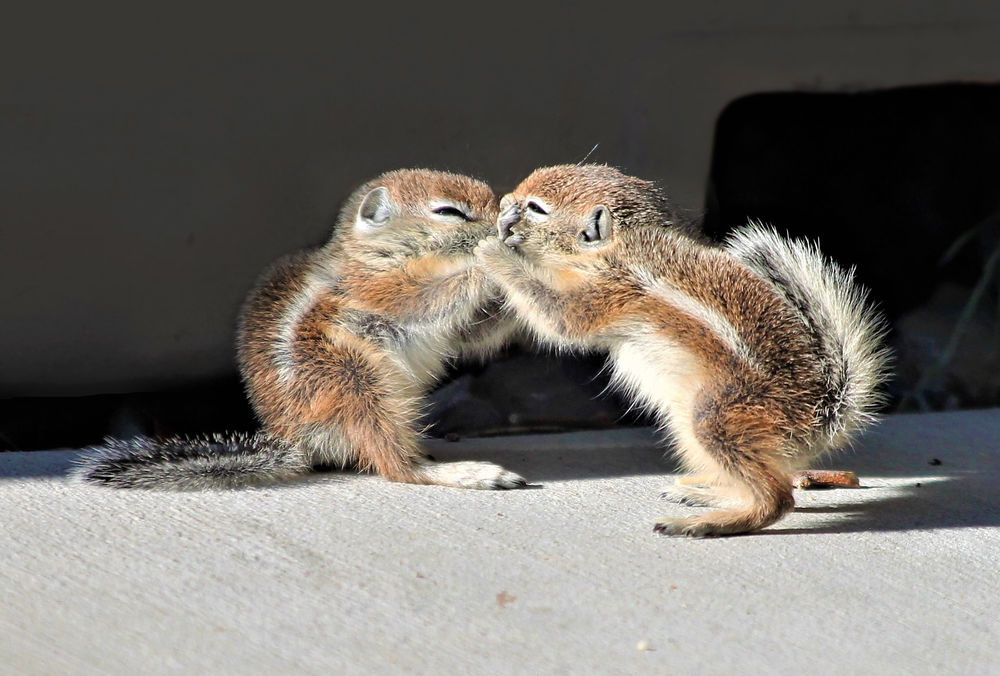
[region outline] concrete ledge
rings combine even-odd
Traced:
[[[538,483],[539,488],[507,492],[484,492],[390,484],[374,477],[325,474],[286,487],[195,493],[119,492],[73,484],[63,476],[75,451],[0,454],[0,511],[4,515],[0,553],[0,673],[278,673],[449,672],[457,668],[473,673],[922,673],[986,674],[1000,671],[1000,598],[997,562],[1000,557],[1000,410],[892,417],[831,465],[856,470],[862,478],[863,489],[797,492],[798,510],[776,526],[754,536],[715,540],[666,539],[650,532],[654,517],[693,511],[657,500],[671,470],[647,429],[433,443],[438,459],[492,458]]]

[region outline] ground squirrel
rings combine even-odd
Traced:
[[[494,230],[498,200],[488,185],[464,176],[428,170],[400,170],[384,174],[360,187],[345,202],[328,245],[282,258],[263,274],[241,309],[238,334],[238,361],[248,396],[264,428],[255,435],[224,435],[203,439],[154,439],[108,440],[82,457],[75,472],[83,480],[112,486],[189,488],[243,485],[288,479],[318,466],[359,467],[394,481],[476,488],[514,488],[525,484],[520,476],[487,462],[436,463],[421,452],[419,424],[423,396],[454,358],[488,355],[503,343],[514,324],[501,316],[499,295],[471,254],[477,243]]]
[[[654,529],[664,534],[702,536],[749,532],[772,524],[795,506],[788,472],[843,444],[872,420],[879,403],[878,385],[886,378],[887,354],[882,345],[883,324],[849,273],[823,257],[814,245],[783,239],[770,229],[755,225],[740,230],[720,248],[697,240],[683,227],[672,227],[673,217],[665,197],[655,185],[602,165],[539,168],[501,201],[497,236],[485,240],[475,251],[491,278],[499,282],[520,319],[543,341],[562,348],[608,350],[614,382],[637,404],[649,408],[669,435],[685,469],[704,478],[700,485],[676,485],[664,496],[686,504],[722,508],[694,518],[658,520]]]

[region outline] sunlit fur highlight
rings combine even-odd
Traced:
[[[74,474],[85,481],[119,487],[170,488],[231,487],[286,480],[319,466],[354,467],[397,481],[477,488],[511,488],[524,485],[522,477],[486,462],[437,463],[427,459],[421,448],[421,417],[425,395],[454,359],[487,357],[502,346],[516,326],[502,311],[501,298],[471,254],[476,243],[491,231],[497,214],[497,199],[487,185],[465,176],[428,170],[402,170],[387,173],[363,185],[346,200],[329,242],[320,249],[292,254],[276,262],[262,275],[241,309],[238,333],[238,361],[247,393],[263,429],[253,436],[227,435],[206,439],[155,439],[111,440],[83,455]],[[364,204],[377,205],[378,219],[370,219],[360,211]],[[434,213],[443,206],[461,212]]]
[[[509,237],[512,247],[493,237],[476,250],[489,274],[504,289],[513,312],[543,341],[563,349],[607,350],[614,383],[630,401],[654,414],[686,469],[704,478],[706,486],[675,486],[667,495],[681,502],[722,508],[690,519],[661,519],[655,527],[661,533],[700,536],[735,534],[756,530],[774,523],[795,506],[788,472],[847,442],[875,418],[880,386],[887,376],[888,354],[882,346],[882,323],[848,273],[821,255],[814,245],[786,240],[761,225],[743,229],[723,247],[707,245],[679,223],[654,185],[605,166],[564,166],[538,169],[501,201],[500,237]],[[602,207],[614,216],[610,235],[601,241],[590,239]],[[529,208],[533,200],[549,213]]]

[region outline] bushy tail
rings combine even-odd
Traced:
[[[141,436],[126,440],[107,438],[103,445],[89,448],[76,459],[71,475],[80,481],[119,488],[142,488],[184,490],[211,488],[235,488],[284,481],[309,472],[310,466],[302,452],[295,447],[262,433],[250,435],[232,433],[196,438],[175,437],[160,439]]]
[[[772,228],[758,224],[744,227],[734,232],[724,245],[759,276],[773,283],[814,334],[827,358],[827,393],[817,410],[815,443],[818,451],[835,448],[849,442],[854,434],[875,421],[877,410],[883,402],[879,387],[889,376],[890,352],[884,345],[886,322],[868,300],[868,293],[855,282],[853,269],[846,270],[822,254],[815,243],[783,238]]]

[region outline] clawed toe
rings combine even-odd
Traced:
[[[722,534],[715,531],[715,524],[703,522],[696,519],[661,519],[654,524],[654,532],[662,535],[671,536],[683,536],[697,538],[707,537]]]
[[[669,488],[660,494],[660,498],[674,503],[696,507],[709,506],[709,503],[700,498],[689,491],[675,488]]]
[[[676,485],[667,488],[660,494],[660,498],[675,503],[695,507],[731,507],[734,503],[733,499],[720,493],[717,488],[705,486]]]
[[[490,488],[499,489],[511,489],[522,488],[527,485],[527,481],[521,476],[509,471],[504,471],[496,480],[494,485]]]
[[[713,512],[703,517],[687,518],[664,518],[657,521],[654,525],[654,532],[668,536],[682,536],[696,538],[702,538],[734,535],[754,531],[767,523],[749,523],[737,518],[733,518],[732,514],[724,512]]]

